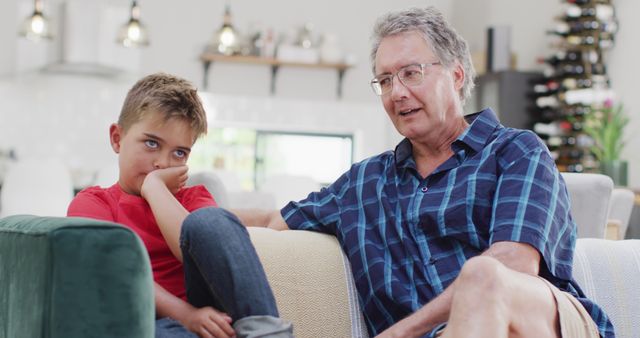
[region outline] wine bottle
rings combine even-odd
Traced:
[[[576,121],[572,122],[565,120],[558,120],[548,123],[544,123],[540,122],[533,124],[533,130],[538,134],[549,136],[565,136],[581,130],[582,126],[581,122]]]
[[[592,46],[596,43],[596,39],[594,36],[588,35],[567,35],[565,39],[566,42],[571,45],[578,46]]]
[[[616,33],[618,29],[618,25],[616,21],[614,20],[607,20],[600,22],[600,29],[602,32],[606,32],[611,34],[615,34]]]
[[[580,163],[573,163],[566,166],[568,172],[573,172],[580,173],[584,171],[584,166]]]
[[[608,21],[613,19],[614,17],[614,7],[609,4],[597,4],[595,7],[595,15],[598,20],[603,21]]]
[[[595,7],[581,7],[575,4],[571,4],[566,7],[565,11],[565,15],[567,20],[575,20],[581,17],[592,17],[596,16],[597,12]]]
[[[591,65],[591,74],[596,75],[602,75],[606,74],[606,66],[602,63],[596,63]]]
[[[581,75],[585,73],[585,69],[583,65],[578,63],[570,63],[568,64],[564,64],[556,68],[556,75],[562,77],[573,76],[577,76]]]
[[[556,93],[560,88],[560,85],[557,81],[551,80],[544,83],[541,83],[534,85],[533,89],[535,94],[538,95],[548,95]]]
[[[575,89],[588,88],[592,87],[593,83],[593,81],[589,78],[584,78],[568,77],[563,79],[561,85],[564,90],[571,90]]]
[[[580,21],[575,21],[567,23],[568,28],[569,32],[576,33],[578,33],[598,30],[600,27],[600,22],[596,20],[582,20]]]
[[[558,160],[563,162],[566,163],[575,163],[575,162],[580,160],[584,155],[584,151],[580,148],[564,148],[566,149],[561,149],[557,150],[558,156]]]
[[[558,123],[554,122],[548,123],[541,123],[539,122],[534,124],[533,129],[534,132],[540,135],[555,136],[559,136],[563,134],[563,131],[559,128]]]
[[[596,31],[600,28],[600,23],[595,20],[579,20],[575,21],[563,21],[556,23],[555,28],[547,33],[562,36],[585,34]]]
[[[570,3],[575,4],[580,6],[588,4],[592,1],[590,0],[564,0],[568,3]]]
[[[560,172],[575,172],[579,173],[584,171],[584,166],[580,163],[559,163],[558,162],[557,167]]]
[[[591,107],[587,105],[583,105],[577,104],[576,105],[572,105],[568,106],[563,109],[563,112],[565,116],[577,117],[582,116],[590,112],[591,112]]]
[[[572,136],[551,136],[544,142],[546,143],[548,147],[572,146],[576,145],[577,139],[576,141],[576,137]]]
[[[609,49],[613,47],[614,43],[613,35],[610,33],[606,32],[602,32],[599,37],[599,39],[598,43],[600,48],[605,49]]]
[[[543,108],[548,107],[554,108],[559,106],[559,101],[556,95],[551,95],[549,96],[542,96],[537,98],[535,102],[536,102],[537,107]]]

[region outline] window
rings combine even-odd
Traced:
[[[266,178],[275,174],[283,174],[308,176],[325,186],[334,181],[349,168],[353,160],[353,136],[346,134],[330,134],[274,131],[269,131],[235,128],[212,128],[207,135],[197,142],[190,157],[189,163],[191,170],[220,170],[233,172],[239,179],[241,187],[248,190],[259,188]]]

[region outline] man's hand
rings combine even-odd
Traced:
[[[421,337],[426,329],[422,330],[417,328],[426,326],[417,321],[416,316],[409,316],[391,326],[381,333],[375,337],[378,338],[406,338]]]
[[[410,337],[400,331],[403,331],[396,327],[397,323],[396,325],[390,327],[375,337],[378,338],[407,338]]]
[[[141,188],[141,194],[143,198],[147,199],[146,197],[154,188],[161,184],[167,187],[172,194],[177,193],[181,188],[185,186],[188,176],[188,167],[185,165],[181,166],[172,167],[154,170],[147,174]]]
[[[190,331],[196,333],[199,337],[206,338],[228,338],[235,337],[235,332],[231,326],[232,318],[225,313],[218,311],[211,307],[204,307],[202,308],[193,308],[180,319],[179,320],[184,327]]]

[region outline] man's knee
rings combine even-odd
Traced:
[[[504,291],[505,282],[504,278],[506,277],[504,264],[494,258],[486,256],[477,256],[470,259],[464,264],[456,281],[456,288],[460,290],[466,290],[475,293],[481,293],[482,295],[499,294]]]

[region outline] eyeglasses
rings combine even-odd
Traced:
[[[419,85],[423,82],[425,67],[442,64],[439,62],[432,62],[434,63],[417,64],[413,64],[402,67],[396,74],[385,74],[371,80],[370,84],[375,94],[381,96],[391,92],[393,85],[393,77],[397,75],[398,78],[403,85],[408,86],[415,86]]]

